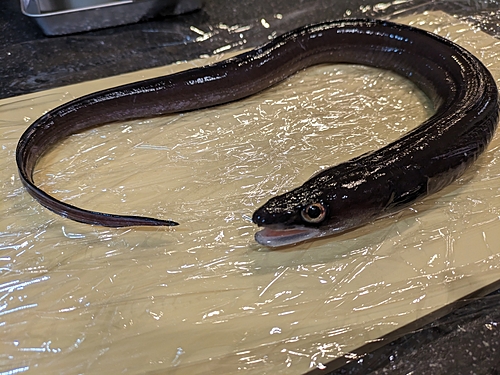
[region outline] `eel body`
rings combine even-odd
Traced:
[[[417,28],[380,20],[339,20],[301,27],[278,37],[263,46],[216,64],[116,87],[87,95],[53,109],[35,121],[20,138],[16,152],[16,159],[21,180],[28,192],[45,207],[60,215],[79,222],[112,227],[135,226],[173,226],[176,222],[147,217],[110,214],[86,210],[61,202],[36,186],[33,176],[38,161],[51,147],[72,134],[107,123],[201,109],[241,99],[262,91],[300,70],[316,64],[329,63],[360,64],[390,70],[412,81],[430,98],[435,108],[435,114],[413,130],[387,146],[322,171],[297,188],[271,199],[253,214],[253,222],[264,229],[256,233],[257,242],[271,247],[287,245],[313,238],[328,235],[359,226],[395,212],[430,194],[437,192],[457,179],[486,148],[496,130],[499,112],[498,91],[493,77],[484,65],[468,51],[448,40]]]

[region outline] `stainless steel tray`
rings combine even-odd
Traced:
[[[34,19],[46,35],[62,35],[127,24],[153,17],[159,14],[166,15],[177,15],[201,8],[201,0],[21,0],[21,10],[25,15]]]

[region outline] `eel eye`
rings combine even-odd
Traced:
[[[319,223],[325,219],[326,215],[326,210],[324,206],[320,203],[314,203],[304,207],[304,208],[301,212],[301,216],[306,222],[316,224],[314,223]]]

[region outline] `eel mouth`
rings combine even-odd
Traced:
[[[270,247],[278,247],[296,244],[296,243],[301,242],[317,237],[321,236],[322,232],[318,229],[301,226],[296,226],[288,228],[284,228],[279,226],[268,226],[255,234],[255,239],[259,244]]]

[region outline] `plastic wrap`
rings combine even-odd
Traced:
[[[114,229],[89,226],[58,217],[35,202],[20,185],[14,161],[15,145],[26,125],[48,110],[65,101],[102,88],[207,63],[203,60],[3,100],[0,104],[2,142],[0,162],[2,207],[0,222],[0,373],[142,373],[197,374],[238,372],[299,374],[318,368],[446,306],[460,298],[499,280],[500,202],[497,178],[500,172],[496,154],[500,141],[497,135],[486,153],[454,184],[398,214],[338,236],[312,241],[282,250],[270,250],[255,243],[252,237],[257,229],[249,220],[254,209],[272,196],[299,185],[318,170],[389,143],[425,119],[432,113],[426,98],[408,81],[389,72],[359,66],[337,65],[313,67],[258,95],[232,104],[195,112],[103,126],[69,138],[43,158],[35,178],[41,187],[69,203],[106,212],[149,215],[181,222],[181,226],[171,229],[132,228]],[[427,13],[396,20],[426,29],[456,41],[480,58],[498,79],[498,41],[442,13]]]

